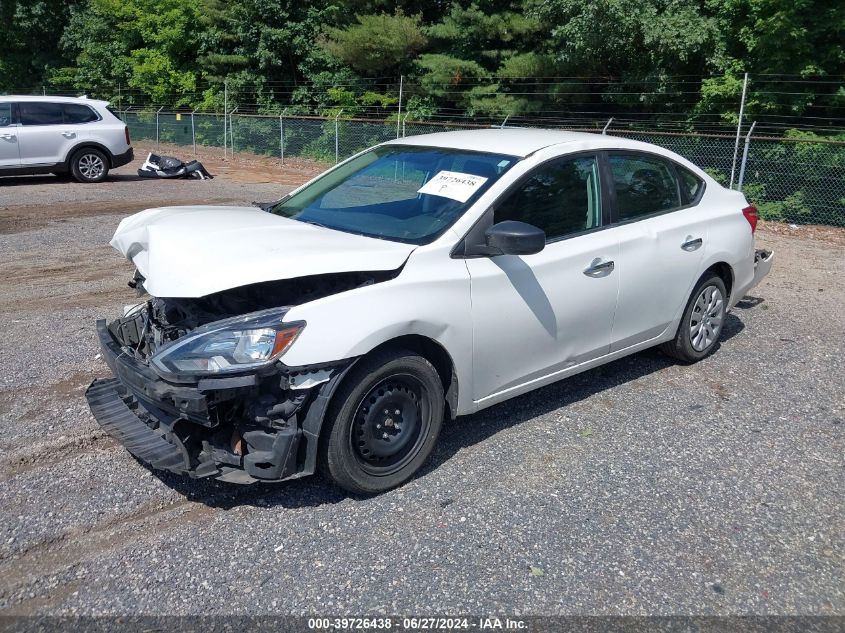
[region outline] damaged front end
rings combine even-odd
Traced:
[[[307,324],[284,321],[285,313],[293,305],[382,280],[388,273],[347,273],[256,284],[195,299],[151,298],[110,323],[96,322],[101,351],[115,378],[94,381],[85,394],[98,423],[138,458],[158,468],[197,477],[211,477],[237,483],[281,480],[314,473],[320,429],[332,393],[355,359],[305,367],[287,367],[279,358]],[[143,278],[137,275],[132,284],[143,290]]]

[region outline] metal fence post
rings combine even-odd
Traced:
[[[607,122],[603,128],[601,134],[605,135],[613,120],[612,116]]]
[[[233,118],[232,116],[238,109],[237,105],[229,114],[229,135],[230,145],[232,156],[234,159],[235,147],[233,128]]]
[[[165,106],[161,106],[156,112],[156,145],[157,151],[159,151],[160,145],[160,137],[159,114],[164,107]]]
[[[228,79],[224,79],[224,119],[223,123],[224,159],[227,155],[227,123],[228,101]]]
[[[280,115],[280,159],[282,164],[284,164],[284,116],[288,108],[284,108],[282,113]]]
[[[339,161],[339,126],[338,119],[344,109],[340,109],[335,118],[335,139],[336,161],[335,159],[336,165]]]
[[[406,135],[406,121],[410,113],[411,112],[406,112],[406,113],[402,120],[402,137],[404,138]]]
[[[195,108],[191,113],[191,124],[192,136],[193,152],[195,159],[197,155],[196,147],[196,143],[195,126],[194,116],[197,109]]]
[[[396,136],[397,140],[399,138],[400,130],[400,120],[402,112],[402,106],[403,86],[404,76],[400,74],[400,80],[399,95],[398,104],[397,121]]]
[[[738,154],[739,142],[745,103],[748,80],[748,74],[747,71],[744,75],[743,87],[739,113],[732,164],[729,188],[733,188],[736,164]]]
[[[737,190],[741,192],[743,184],[751,136],[756,125],[756,121],[754,121],[751,126],[746,136],[741,164],[738,177]]]
[[[508,113],[503,121],[499,127],[503,129],[506,125],[510,115],[510,113]]]

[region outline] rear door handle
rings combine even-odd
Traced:
[[[596,278],[606,276],[610,274],[614,270],[615,264],[613,260],[602,262],[600,258],[596,258],[591,263],[589,267],[583,271],[585,275]]]
[[[61,134],[65,137],[71,139],[69,138],[74,138],[76,135],[76,133],[71,131],[65,131]]]
[[[694,251],[701,247],[703,243],[702,238],[697,238],[693,239],[689,236],[686,241],[681,245],[681,248],[686,251]]]
[[[16,135],[8,133],[3,133],[5,134],[0,134],[0,138],[8,140],[14,140],[16,137]]]

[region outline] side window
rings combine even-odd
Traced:
[[[67,103],[63,104],[64,118],[64,123],[69,124],[77,124],[86,123],[98,120],[98,115],[90,107],[80,104]]]
[[[670,166],[667,162],[655,157],[631,154],[610,154],[609,159],[617,201],[618,220],[623,221],[651,214],[667,211],[681,206],[678,186]]]
[[[8,126],[12,124],[12,103],[0,103],[0,127],[4,127]]]
[[[494,218],[495,223],[507,220],[526,222],[544,230],[549,240],[601,226],[601,206],[598,165],[596,157],[585,157],[557,161],[541,166],[524,182],[495,207]]]
[[[61,103],[31,102],[19,102],[20,121],[22,125],[40,125],[63,124],[63,111]]]
[[[676,165],[676,171],[680,177],[681,191],[684,204],[691,204],[696,202],[703,189],[704,185],[703,181],[697,176],[685,168]]]

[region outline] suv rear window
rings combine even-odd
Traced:
[[[87,105],[74,103],[26,102],[19,102],[21,125],[44,125],[77,124],[92,122],[99,119],[97,113]]]
[[[63,104],[64,114],[64,123],[86,123],[98,120],[98,115],[89,107],[85,105],[68,103]]]

